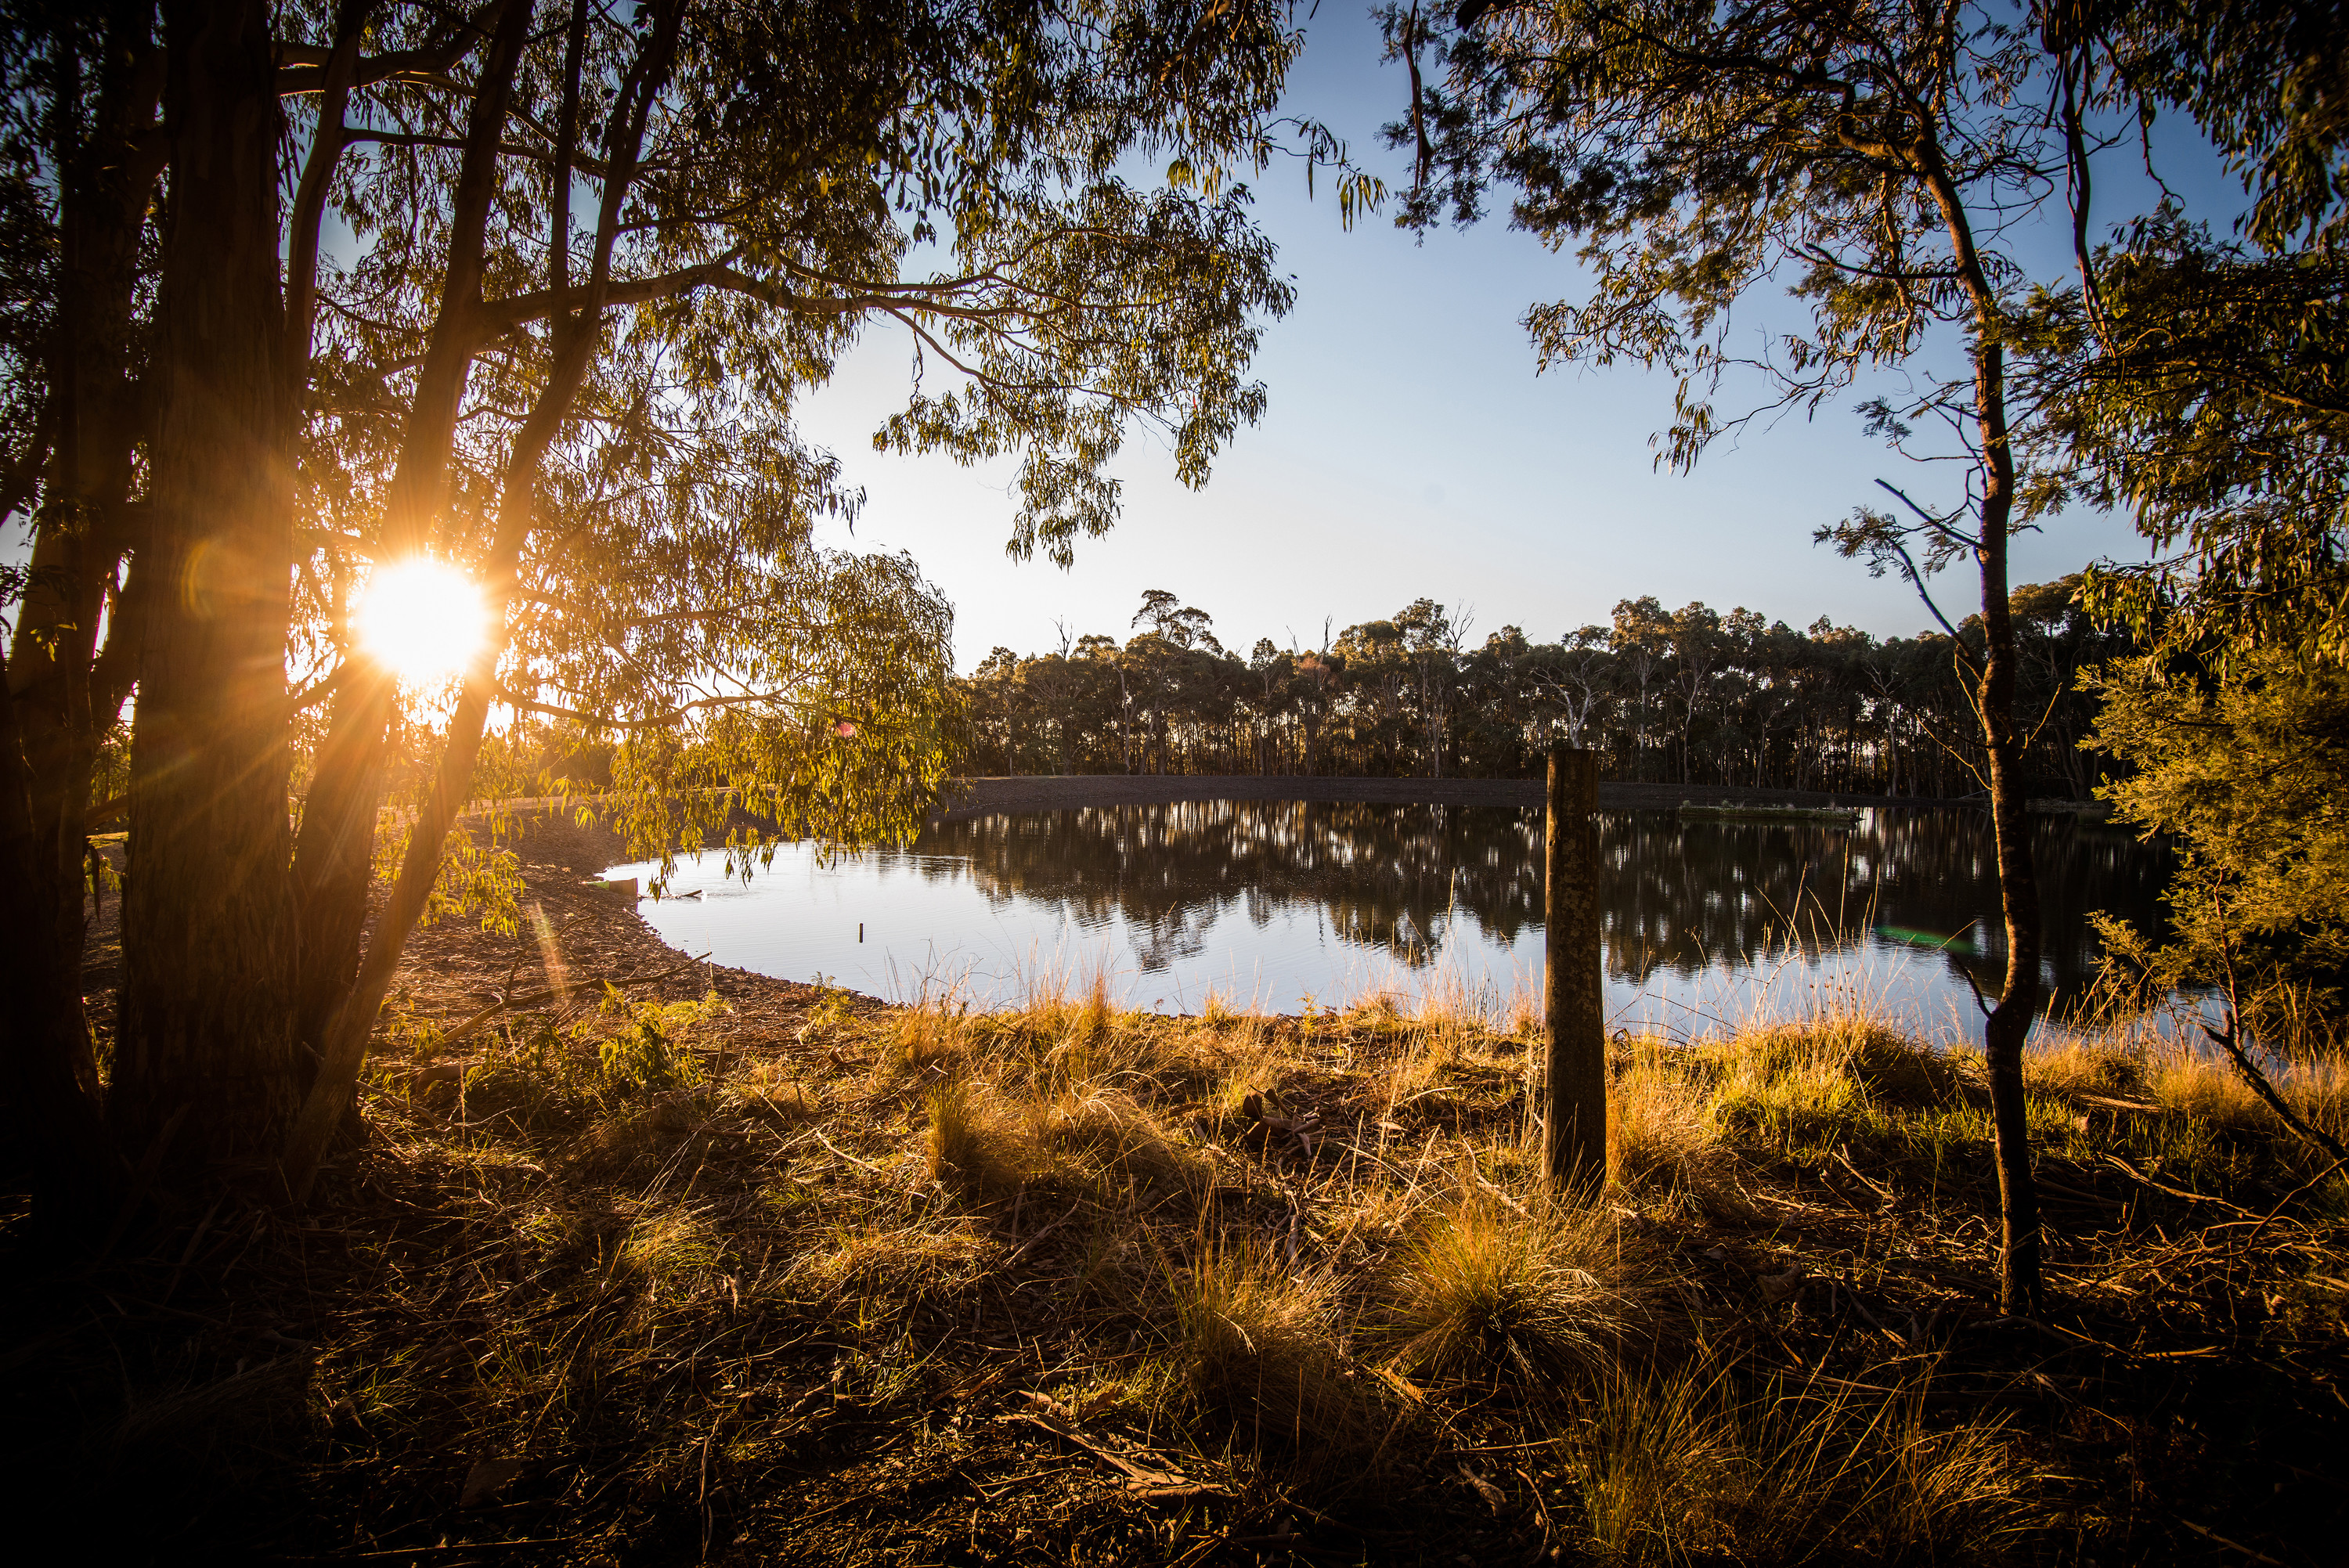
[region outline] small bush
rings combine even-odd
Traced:
[[[728,1010],[714,992],[701,1000],[665,1004],[655,1002],[629,1003],[618,989],[608,986],[598,1014],[605,1018],[616,1016],[628,1020],[623,1028],[599,1040],[598,1049],[603,1085],[606,1091],[637,1096],[660,1094],[699,1084],[704,1077],[698,1064],[684,1050],[686,1038],[696,1026]]]

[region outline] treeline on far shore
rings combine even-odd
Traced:
[[[1741,607],[1723,614],[1700,603],[1670,611],[1652,596],[1619,602],[1610,622],[1537,643],[1512,624],[1473,641],[1467,622],[1428,598],[1299,650],[1260,638],[1245,656],[1216,639],[1209,614],[1156,589],[1145,594],[1128,639],[1089,634],[1037,655],[999,647],[967,678],[955,770],[967,775],[1153,773],[1510,778],[1536,772],[1547,748],[1563,739],[1600,752],[1604,775],[1619,780],[1951,797],[1982,789],[1980,727],[1971,710],[1982,644],[1979,616],[1944,632],[1881,640],[1822,618],[1803,631]],[[2028,720],[2027,793],[2084,799],[2115,766],[2080,743],[2094,723],[2094,697],[2079,689],[2081,671],[2135,648],[2125,630],[2097,624],[2076,603],[2077,576],[2015,591],[2018,710]]]

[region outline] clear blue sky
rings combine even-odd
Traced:
[[[1259,635],[1315,645],[1323,629],[1387,615],[1423,594],[1474,614],[1473,642],[1509,623],[1541,641],[1607,617],[1618,599],[1652,593],[1672,608],[1695,600],[1806,625],[1823,614],[1881,635],[1911,634],[1929,624],[1911,590],[1811,544],[1811,531],[1875,500],[1879,475],[1926,497],[1942,483],[1866,437],[1848,399],[1809,420],[1792,413],[1716,446],[1689,477],[1655,469],[1648,438],[1671,418],[1672,383],[1632,369],[1537,375],[1520,317],[1533,302],[1581,295],[1578,268],[1497,221],[1416,239],[1376,216],[1343,232],[1326,181],[1309,201],[1299,169],[1275,165],[1257,185],[1258,214],[1299,289],[1296,310],[1268,329],[1255,368],[1271,392],[1268,416],[1228,448],[1202,491],[1178,486],[1162,445],[1138,438],[1121,460],[1125,512],[1114,534],[1081,544],[1073,570],[1008,560],[1010,469],[874,454],[869,434],[904,397],[911,351],[902,334],[876,332],[853,353],[834,384],[802,410],[805,433],[834,449],[869,498],[854,542],[911,552],[956,604],[957,667],[968,670],[999,644],[1028,654],[1051,645],[1056,624],[1123,637],[1143,590],[1163,587],[1212,614],[1221,639],[1244,652]],[[1324,0],[1290,85],[1291,112],[1325,120],[1394,186],[1409,172],[1376,137],[1406,98],[1400,67],[1380,67],[1378,31],[1359,0]],[[2143,557],[2143,546],[2121,519],[2075,515],[2018,544],[2016,582],[2046,581],[2103,556]],[[1939,590],[1954,620],[1971,598],[1966,573],[1952,571]],[[2100,184],[2114,215],[2133,193]]]

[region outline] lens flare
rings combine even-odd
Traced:
[[[487,619],[479,590],[460,570],[423,557],[378,567],[371,575],[353,613],[352,624],[360,648],[378,664],[410,685],[434,685],[460,673],[484,641]]]

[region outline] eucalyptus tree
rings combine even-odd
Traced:
[[[1612,694],[1611,655],[1608,647],[1609,629],[1593,624],[1584,626],[1547,649],[1537,650],[1532,676],[1548,705],[1557,708],[1555,723],[1569,745],[1583,747],[1585,730]]]
[[[1587,300],[1537,304],[1526,318],[1544,365],[1640,363],[1676,375],[1681,390],[1659,460],[1684,469],[1719,437],[1770,408],[1816,409],[1878,371],[1898,368],[1914,390],[1866,402],[1873,430],[1946,475],[1920,500],[1896,490],[1897,509],[1863,508],[1820,537],[1917,584],[1960,560],[1975,566],[1983,630],[1981,664],[1971,671],[1995,823],[2009,966],[1984,1029],[2002,1209],[2001,1298],[2010,1312],[2039,1309],[2039,1224],[2027,1146],[2020,1056],[2040,1005],[2040,919],[2023,814],[2009,575],[2013,540],[2045,501],[2023,463],[2034,407],[2017,393],[2039,348],[2029,330],[2042,297],[2073,285],[2070,265],[2034,275],[2018,235],[2032,223],[2083,236],[2091,168],[2106,146],[2095,87],[2063,17],[1963,0],[1923,7],[1897,0],[1692,6],[1663,0],[1563,0],[1517,5],[1469,2],[1453,22],[1431,28],[1415,10],[1389,12],[1390,46],[1413,62],[1411,118],[1390,134],[1415,150],[1420,177],[1403,220],[1473,219],[1495,181],[1514,191],[1513,219],[1557,247],[1575,247],[1591,279]],[[1737,307],[1769,287],[1793,297],[1772,312],[1758,348],[1733,325]],[[1724,412],[1717,401],[1735,374],[1750,374],[1754,406]],[[1443,79],[1422,86],[1417,57],[1431,42],[1442,50]]]
[[[2131,623],[2147,647],[2099,675],[2095,740],[2130,770],[2107,789],[2127,820],[2173,835],[2181,851],[2168,940],[2151,944],[2114,925],[2106,934],[2157,995],[2180,985],[2209,989],[2224,1006],[2196,1019],[2285,1122],[2330,1159],[2344,1153],[2336,1135],[2302,1121],[2268,1082],[2255,1050],[2338,1049],[2349,993],[2349,952],[2339,870],[2349,859],[2349,823],[2340,811],[2344,671],[2349,668],[2349,125],[2339,107],[2349,52],[2337,5],[2273,1],[2209,8],[2145,0],[2085,8],[2065,21],[2076,45],[2142,105],[2190,116],[2242,184],[2245,209],[2230,232],[2217,231],[2174,205],[2122,232],[2095,256],[2094,289],[2046,302],[2046,334],[2069,351],[2055,369],[2050,457],[2085,495],[2128,505],[2153,550],[2151,562],[2093,573],[2085,598]]]
[[[60,133],[18,160],[17,206],[82,258],[103,212],[129,232],[109,280],[123,329],[75,336],[84,359],[22,401],[9,503],[32,521],[34,565],[8,658],[11,694],[58,685],[70,734],[48,747],[33,700],[0,710],[0,841],[41,899],[13,917],[50,934],[78,921],[79,883],[57,872],[80,840],[90,742],[136,687],[123,1020],[102,1109],[75,986],[61,981],[9,1024],[7,1099],[54,1174],[104,1178],[109,1152],[283,1161],[298,1188],[347,1108],[378,1006],[412,923],[450,890],[445,836],[471,789],[492,713],[536,714],[619,740],[613,771],[640,849],[698,841],[732,791],[791,830],[858,841],[909,828],[939,779],[949,711],[946,605],[906,561],[819,549],[817,521],[854,508],[833,461],[796,438],[792,412],[874,323],[904,331],[917,360],[914,391],[875,443],[1019,465],[1011,549],[1061,558],[1117,514],[1110,463],[1137,420],[1163,428],[1187,483],[1264,401],[1245,370],[1261,320],[1288,304],[1239,179],[1268,151],[1272,108],[1297,41],[1279,4],[964,7],[911,0],[863,8],[657,0],[617,14],[577,0],[492,0],[469,11],[369,0],[270,13],[254,0],[124,3],[93,21],[60,6],[10,17],[12,112]],[[423,555],[455,565],[480,588],[492,632],[449,693],[386,911],[364,935],[367,875],[408,694],[350,634],[352,600],[370,574]],[[72,392],[94,374],[137,390],[107,405],[113,466],[93,494]],[[34,290],[57,315],[84,304],[53,267]],[[330,211],[352,242],[337,260],[323,240]]]
[[[1619,601],[1612,611],[1609,644],[1615,668],[1636,693],[1635,725],[1631,738],[1632,778],[1645,781],[1651,721],[1650,694],[1671,652],[1670,620],[1660,601],[1651,594]]]

